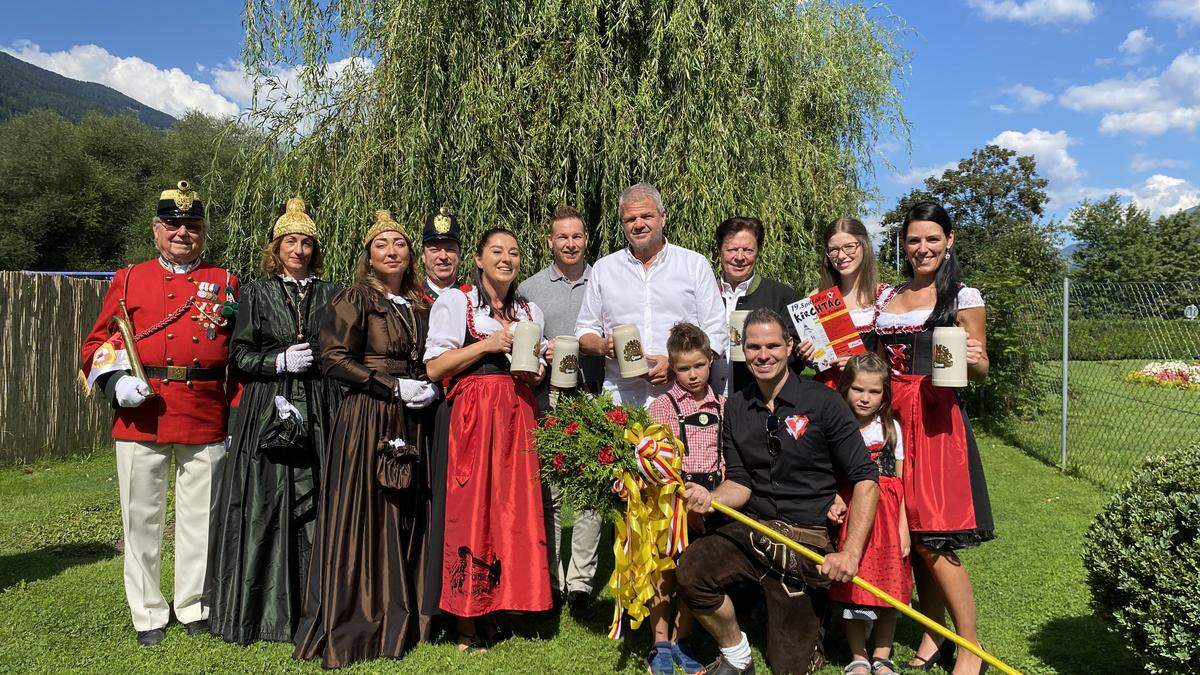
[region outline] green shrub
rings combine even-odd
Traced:
[[[1071,358],[1075,360],[1177,359],[1189,360],[1200,354],[1200,322],[1183,319],[1137,319],[1104,317],[1100,319],[1085,319],[1073,318],[1070,324]]]
[[[1095,608],[1106,617],[1143,660],[1148,673],[1182,673],[1187,662],[1200,656],[1200,545],[1200,444],[1149,460],[1132,481],[1114,496],[1089,529],[1083,557]]]

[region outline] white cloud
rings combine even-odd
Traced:
[[[1059,102],[1068,109],[1105,111],[1099,126],[1101,133],[1113,134],[1124,132],[1145,135],[1158,135],[1177,129],[1192,133],[1200,124],[1200,55],[1188,50],[1178,55],[1160,75],[1141,78],[1130,75],[1120,79],[1109,79],[1092,84],[1069,87],[1059,98]]]
[[[1162,18],[1200,24],[1200,0],[1152,0],[1147,7],[1151,15]]]
[[[1145,107],[1154,103],[1159,97],[1159,90],[1156,78],[1143,80],[1128,77],[1123,79],[1108,79],[1089,85],[1079,85],[1068,88],[1059,98],[1060,105],[1073,110],[1132,110]]]
[[[0,50],[20,59],[69,78],[106,85],[148,106],[178,117],[191,110],[198,110],[214,116],[237,115],[239,106],[216,92],[208,85],[195,80],[178,68],[162,69],[138,57],[119,57],[94,44],[74,46],[65,51],[45,52],[38,45],[21,39],[8,47],[0,46]]]
[[[945,171],[957,167],[957,162],[952,161],[936,165],[912,167],[907,171],[898,173],[893,176],[893,180],[898,183],[907,184],[922,183],[924,179],[936,176],[940,176]]]
[[[1189,166],[1189,162],[1181,160],[1166,158],[1154,158],[1139,154],[1135,154],[1130,161],[1130,170],[1135,173],[1142,173],[1157,169],[1174,169],[1185,168]]]
[[[998,112],[1009,113],[1035,110],[1054,98],[1053,96],[1032,86],[1024,84],[1017,84],[1003,89],[1000,93],[1012,98],[1012,104],[994,104],[990,108]]]
[[[1096,8],[1093,0],[968,0],[968,4],[980,12],[985,19],[1014,21],[1032,24],[1067,23],[1088,23],[1096,16]]]
[[[240,63],[232,60],[212,68],[213,84],[217,91],[245,108],[249,108],[254,101],[255,92],[255,81],[244,69]],[[276,70],[269,78],[259,82],[258,98],[260,104],[270,104],[298,94],[302,88],[300,81],[301,71],[300,67],[286,67]],[[349,57],[326,65],[325,78],[339,79],[350,67],[356,67],[369,72],[373,67],[373,63],[366,59]]]
[[[1064,183],[1077,183],[1083,176],[1083,172],[1068,151],[1068,147],[1076,142],[1064,131],[1051,132],[1034,128],[1027,132],[1008,130],[997,135],[988,142],[1012,150],[1023,155],[1032,155],[1037,160],[1039,171],[1050,179]]]
[[[1139,28],[1129,32],[1124,40],[1118,48],[1119,52],[1133,59],[1140,57],[1155,46],[1155,41],[1148,33],[1147,29],[1143,28]]]
[[[1177,211],[1191,208],[1200,204],[1200,187],[1186,180],[1161,174],[1154,174],[1146,179],[1141,185],[1136,186],[1130,190],[1133,200],[1139,208],[1150,210],[1152,216],[1167,215]]]

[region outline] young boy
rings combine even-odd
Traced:
[[[667,342],[668,357],[674,380],[672,387],[664,394],[655,399],[648,411],[651,421],[667,426],[684,447],[682,471],[685,482],[693,482],[713,489],[722,481],[724,465],[719,443],[724,397],[716,394],[708,384],[713,355],[707,335],[698,327],[689,323],[678,323],[671,329]],[[692,618],[681,603],[678,613],[672,618],[672,602],[674,591],[674,572],[664,573],[662,586],[650,610],[649,619],[655,634],[655,643],[646,658],[650,673],[673,673],[676,663],[687,673],[703,672],[703,665],[684,652],[678,642],[691,631]],[[704,521],[695,514],[689,514],[689,536],[698,536],[704,532]],[[675,638],[671,638],[673,622]]]

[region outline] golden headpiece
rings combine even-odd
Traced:
[[[294,197],[287,200],[284,213],[276,220],[272,233],[272,240],[291,234],[299,234],[311,237],[314,241],[318,240],[318,232],[314,221],[308,213],[305,202],[300,197]]]
[[[373,224],[366,233],[363,239],[363,246],[369,245],[372,240],[385,232],[392,231],[400,233],[407,239],[410,239],[405,231],[393,218],[389,210],[377,210],[375,213],[375,220]]]

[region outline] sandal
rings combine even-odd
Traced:
[[[872,667],[870,663],[864,660],[854,660],[844,667],[843,671],[844,675],[854,675],[855,671],[860,668],[867,670],[864,675],[869,675],[872,671]]]
[[[871,673],[874,675],[897,675],[898,671],[894,663],[889,659],[878,657],[873,657],[871,665]]]
[[[908,663],[906,667],[924,671],[928,671],[937,666],[944,666],[952,664],[955,656],[956,646],[953,642],[947,639],[943,639],[939,644],[935,653],[928,658],[923,657],[916,655]]]
[[[460,653],[469,654],[482,654],[488,651],[487,646],[478,639],[477,635],[460,633],[458,637],[457,648]]]

